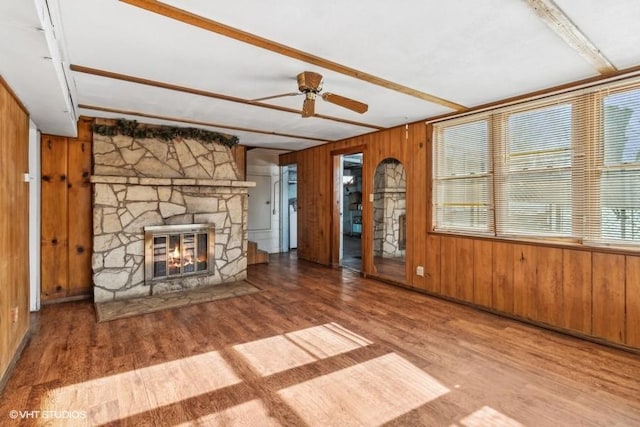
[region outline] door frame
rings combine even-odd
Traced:
[[[297,174],[297,162],[280,166],[280,221],[280,252],[291,252],[291,239],[290,235],[291,231],[291,220],[289,202],[289,174],[291,169],[295,168]],[[296,200],[298,190],[296,185]],[[296,224],[296,231],[297,229],[297,222]]]
[[[340,258],[342,235],[341,237],[342,219],[340,215],[342,200],[341,201],[342,189],[342,161],[341,156],[353,154],[362,153],[363,171],[366,158],[366,145],[358,145],[346,148],[334,150],[330,151],[332,168],[331,179],[331,224],[331,229],[330,258],[331,266],[335,268],[340,267]],[[363,224],[361,237],[364,243],[365,233],[365,228]],[[363,173],[363,189],[364,187],[365,177]],[[363,244],[361,251],[365,250]]]

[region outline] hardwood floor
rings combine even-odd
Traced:
[[[391,280],[398,283],[406,283],[406,266],[404,258],[387,258],[375,256],[374,259],[374,265],[377,276]]]
[[[358,271],[362,271],[362,245],[361,236],[351,236],[348,234],[343,234],[343,257],[341,261],[341,266],[346,267],[352,270]]]
[[[95,322],[93,305],[86,301],[46,306],[33,319],[33,336],[0,399],[0,425],[174,425],[321,426],[336,425],[461,426],[640,426],[640,356],[576,339],[360,277],[355,271],[325,268],[284,255],[274,255],[269,263],[249,267],[249,279],[263,290],[254,294],[99,324]]]

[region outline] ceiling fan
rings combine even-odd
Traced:
[[[323,78],[321,74],[309,71],[305,71],[297,75],[297,80],[299,92],[295,92],[266,97],[255,99],[252,101],[263,101],[269,99],[273,99],[282,97],[304,95],[305,98],[303,102],[302,113],[302,118],[310,117],[315,114],[315,101],[318,94],[323,100],[353,111],[362,114],[368,110],[368,105],[364,103],[339,95],[327,92],[320,94],[322,88]]]

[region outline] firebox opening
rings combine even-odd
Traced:
[[[150,226],[144,227],[145,239],[145,281],[151,281],[161,279],[165,280],[169,279],[201,274],[208,274],[213,267],[214,241],[213,243],[214,228],[213,224],[188,224],[186,225],[158,226]]]

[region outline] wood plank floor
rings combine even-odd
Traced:
[[[34,333],[0,400],[0,425],[144,425],[349,426],[371,425],[426,426],[640,426],[640,356],[572,338],[367,279],[347,269],[329,269],[278,254],[269,263],[249,267],[249,279],[264,291],[259,293],[100,324],[95,322],[93,305],[84,301],[44,307],[34,318]],[[21,411],[13,421],[11,410]]]

